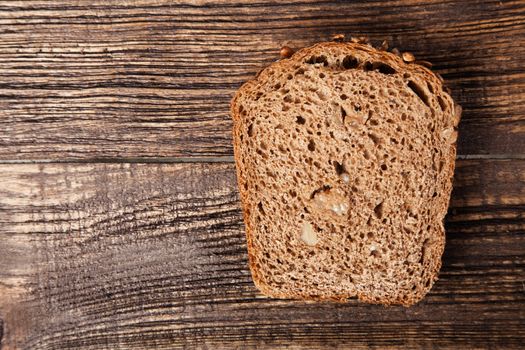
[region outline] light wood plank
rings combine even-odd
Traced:
[[[83,349],[205,347],[214,348],[317,348],[321,347],[380,348],[386,347],[404,349],[413,347],[468,348],[502,347],[518,349],[524,341],[525,303],[524,289],[525,263],[525,233],[523,180],[525,161],[497,161],[459,160],[451,211],[447,221],[447,243],[440,279],[423,302],[411,308],[374,306],[351,302],[347,304],[317,303],[266,299],[253,286],[247,265],[246,248],[233,164],[25,164],[0,166],[0,291],[0,316],[4,324],[3,349]]]
[[[525,148],[525,73],[523,62],[525,55],[525,3],[521,1],[377,1],[369,3],[294,1],[223,1],[205,2],[156,0],[152,1],[112,1],[98,2],[78,0],[72,1],[0,1],[0,119],[0,159],[89,159],[106,158],[223,156],[232,154],[231,123],[228,113],[229,100],[237,88],[264,66],[277,59],[279,48],[284,44],[298,48],[329,39],[335,33],[368,34],[376,45],[386,38],[393,46],[416,53],[416,57],[432,61],[453,90],[453,95],[464,108],[464,118],[460,125],[459,154],[499,154],[522,155]]]

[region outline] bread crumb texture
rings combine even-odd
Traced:
[[[461,111],[446,91],[440,79],[427,68],[364,44],[329,42],[304,49],[266,68],[239,89],[231,104],[235,156],[247,235],[250,265],[254,282],[263,293],[273,297],[344,301],[352,297],[371,303],[412,305],[417,302],[430,290],[439,272],[445,241],[443,221],[449,203],[456,150],[457,128]]]

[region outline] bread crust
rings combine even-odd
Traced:
[[[441,78],[426,67],[413,63],[407,63],[400,57],[390,52],[378,50],[366,44],[346,42],[323,42],[297,51],[289,58],[277,61],[258,72],[254,78],[244,83],[231,100],[230,113],[233,120],[233,137],[234,155],[237,171],[237,178],[245,225],[249,264],[253,280],[256,286],[264,295],[275,298],[290,298],[308,300],[345,302],[356,297],[363,302],[388,305],[397,304],[407,306],[413,305],[422,299],[432,285],[428,289],[416,291],[411,297],[397,300],[387,299],[373,299],[362,293],[357,293],[353,295],[316,295],[297,293],[284,293],[265,283],[261,277],[260,272],[256,266],[256,248],[253,241],[254,237],[254,228],[249,220],[250,212],[253,208],[248,195],[248,190],[243,186],[248,180],[242,171],[241,152],[242,143],[240,137],[243,122],[238,102],[245,92],[256,88],[258,82],[267,80],[269,70],[284,70],[296,63],[302,62],[311,55],[321,55],[334,50],[341,50],[360,57],[367,57],[372,60],[385,63],[400,71],[409,72],[423,81],[436,86],[443,86]],[[446,212],[449,203],[455,164],[456,142],[450,144],[447,180],[445,187],[447,202],[443,206],[442,211]],[[445,238],[444,233],[436,242],[437,251],[435,255],[439,257],[434,263],[432,271],[433,281],[437,280],[444,248]],[[456,129],[461,116],[461,107],[453,101],[453,119],[452,123]]]

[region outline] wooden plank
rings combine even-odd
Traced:
[[[52,2],[30,1],[0,1],[0,61],[0,116],[2,120],[0,136],[0,159],[94,159],[103,158],[223,156],[232,154],[228,105],[234,91],[261,68],[276,59],[280,47],[285,44],[298,48],[329,39],[334,33],[369,34],[374,44],[386,39],[395,46],[415,53],[417,57],[434,62],[436,70],[444,76],[464,110],[464,118],[460,125],[459,154],[495,154],[522,155],[525,148],[525,3],[521,1],[379,1],[361,3],[297,1],[237,1],[193,2],[160,0],[150,1],[57,1]]]
[[[461,160],[458,164],[451,212],[447,221],[447,243],[440,279],[425,300],[412,308],[374,306],[351,302],[347,304],[317,303],[267,299],[258,294],[252,283],[247,266],[246,248],[233,164],[24,164],[0,166],[0,314],[4,327],[3,349],[29,348],[33,349],[192,348],[276,348],[386,348],[519,348],[525,340],[525,249],[524,187],[525,161],[485,160]]]

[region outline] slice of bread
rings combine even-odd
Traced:
[[[265,294],[272,297],[343,301],[353,298],[372,303],[413,305],[429,291],[439,272],[445,241],[443,220],[449,203],[455,159],[457,131],[461,110],[446,91],[439,76],[419,64],[408,63],[396,55],[364,44],[327,42],[298,51],[290,58],[273,63],[240,88],[231,103],[235,157],[246,230],[250,267],[255,284]]]

